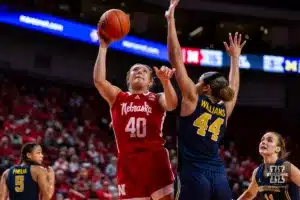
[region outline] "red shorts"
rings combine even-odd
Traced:
[[[123,200],[150,200],[151,197],[154,200],[158,200],[167,195],[173,193],[173,188],[174,176],[170,164],[168,151],[163,148],[161,150],[153,151],[148,151],[119,156],[118,163],[117,172],[118,182],[119,198]]]

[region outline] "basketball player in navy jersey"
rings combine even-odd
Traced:
[[[287,156],[286,147],[285,142],[281,135],[275,132],[266,132],[261,139],[259,147],[259,153],[263,158],[264,162],[259,167],[255,169],[252,176],[252,180],[248,188],[241,196],[238,200],[250,200],[254,198],[258,195],[260,200],[300,200],[299,188],[300,186],[300,170],[291,163],[284,160]]]
[[[51,199],[54,193],[55,175],[53,169],[50,167],[47,169],[41,166],[43,159],[42,149],[40,145],[33,143],[27,143],[22,147],[21,154],[22,164],[14,166],[4,172],[1,178],[0,187],[0,200],[5,200],[9,197],[10,200],[39,200],[41,194],[43,200],[47,200]]]
[[[241,43],[241,36],[237,33],[233,36],[229,35],[230,46],[224,41],[225,48],[231,57],[231,66],[230,70],[229,81],[221,74],[217,72],[208,72],[203,74],[199,79],[197,85],[190,79],[185,68],[180,45],[177,37],[175,24],[174,13],[178,0],[171,0],[169,9],[166,13],[166,17],[168,21],[168,43],[169,59],[172,65],[176,70],[176,79],[181,90],[182,97],[180,111],[178,141],[178,153],[179,159],[178,174],[175,185],[176,189],[176,199],[183,200],[208,200],[212,199],[217,200],[232,200],[232,193],[226,175],[223,163],[220,159],[218,153],[219,143],[225,131],[227,121],[231,114],[236,103],[239,87],[239,57],[245,42]]]

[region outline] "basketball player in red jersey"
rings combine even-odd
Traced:
[[[152,68],[142,64],[136,64],[131,67],[127,74],[127,83],[129,87],[128,93],[123,91],[106,80],[106,54],[109,43],[101,39],[98,56],[94,68],[94,83],[100,94],[110,105],[112,121],[112,126],[115,134],[118,151],[118,160],[117,173],[119,194],[119,198],[123,200],[150,200],[151,197],[154,200],[173,200],[173,185],[174,178],[171,167],[167,150],[164,147],[165,142],[162,136],[162,129],[166,111],[173,111],[177,106],[177,97],[170,80],[175,71],[166,67],[162,67],[158,69],[154,67],[157,76],[160,80],[164,89],[164,93],[156,94],[148,91],[153,83]]]

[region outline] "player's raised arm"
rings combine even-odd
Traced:
[[[196,87],[194,83],[189,77],[185,68],[183,61],[183,59],[181,47],[178,40],[174,16],[175,9],[179,1],[180,0],[171,0],[169,9],[166,13],[166,17],[168,22],[168,36],[167,40],[168,46],[168,50],[169,60],[173,68],[177,69],[176,70],[175,76],[182,93],[182,96],[186,98],[194,98],[197,96]]]
[[[241,34],[238,34],[237,31],[232,39],[232,36],[230,32],[229,35],[229,46],[225,41],[224,44],[225,48],[230,57],[230,65],[229,82],[229,86],[234,92],[234,96],[232,100],[225,103],[226,110],[227,114],[227,118],[229,118],[234,108],[236,103],[239,90],[240,81],[239,64],[239,57],[241,53],[241,51],[246,42],[241,43],[242,38]]]
[[[95,86],[98,90],[101,96],[107,101],[110,106],[112,106],[118,94],[121,90],[117,87],[113,85],[108,81],[106,79],[106,58],[107,50],[109,43],[101,39],[100,44],[99,50],[96,62],[95,62],[93,75],[94,83]]]
[[[55,187],[55,175],[53,169],[49,167],[48,170],[43,168],[39,166],[34,166],[33,170],[32,171],[37,177],[37,182],[39,186],[43,199],[44,200],[50,200],[52,197],[54,193]]]
[[[160,104],[165,110],[170,111],[176,109],[178,102],[177,96],[174,88],[170,80],[176,70],[176,69],[172,68],[174,69],[167,68],[169,67],[162,66],[159,70],[157,67],[154,67],[155,72],[157,76],[160,80],[163,86],[164,92],[165,93],[160,93],[159,102]]]
[[[237,199],[240,200],[251,200],[255,198],[257,194],[258,190],[258,186],[255,178],[257,171],[258,168],[257,168],[253,171],[251,183],[250,184],[246,191]]]
[[[7,169],[2,175],[0,182],[0,200],[7,200],[8,196],[8,190],[6,182],[7,177],[8,173],[9,170]]]

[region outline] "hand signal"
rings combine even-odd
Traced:
[[[171,79],[176,70],[177,69],[173,68],[171,69],[165,66],[163,66],[159,69],[156,67],[154,67],[155,72],[157,76],[160,80],[162,82],[166,81]]]
[[[229,35],[229,44],[228,46],[227,42],[223,42],[226,50],[229,55],[229,56],[238,57],[240,56],[242,48],[243,48],[246,43],[246,40],[241,43],[242,39],[242,37],[240,33],[239,35],[237,31],[232,39],[232,36],[230,32]]]

